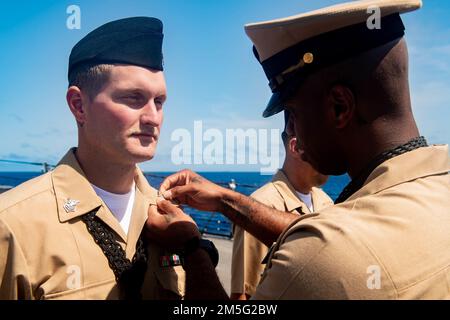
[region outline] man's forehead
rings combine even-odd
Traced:
[[[154,70],[142,67],[131,65],[119,65],[115,66],[111,69],[110,78],[111,83],[116,86],[125,88],[136,87],[165,87],[165,82],[164,73],[158,70]]]
[[[148,68],[135,65],[119,64],[114,64],[111,70],[115,73],[117,74],[124,73],[135,73],[148,74],[161,76],[163,75],[163,71]]]

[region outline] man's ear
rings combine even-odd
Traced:
[[[355,112],[356,104],[355,98],[352,91],[349,87],[340,84],[336,84],[331,87],[328,97],[328,101],[333,110],[335,127],[339,129],[346,127],[351,120]]]
[[[68,88],[66,95],[66,99],[69,107],[77,122],[82,127],[85,121],[85,101],[82,94],[81,90],[76,86],[72,86]]]
[[[297,139],[294,135],[294,137],[290,137],[288,141],[288,149],[289,153],[297,158],[300,158],[300,152],[297,143]]]

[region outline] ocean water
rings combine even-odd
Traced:
[[[207,179],[214,182],[227,187],[229,182],[234,179],[236,186],[236,191],[249,195],[264,184],[270,181],[272,177],[268,175],[262,175],[258,172],[198,172]],[[184,210],[193,217],[202,233],[212,234],[227,237],[232,237],[232,224],[226,217],[219,213],[202,212],[185,206]],[[16,186],[24,182],[41,174],[40,172],[0,172],[0,185]],[[349,181],[349,177],[346,174],[341,176],[330,176],[327,182],[322,188],[334,201],[341,191]],[[145,174],[150,183],[153,187],[158,188],[164,178],[172,173],[170,172],[163,172],[153,173],[147,172]]]

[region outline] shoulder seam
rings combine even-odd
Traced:
[[[50,190],[51,192],[51,188],[46,188],[48,189],[42,190],[31,195],[12,204],[11,205],[0,210],[0,216],[6,211],[12,207],[18,204],[26,201],[42,193],[46,192]]]

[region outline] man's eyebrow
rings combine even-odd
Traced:
[[[142,88],[133,86],[119,86],[118,88],[117,86],[117,91],[136,92],[146,92],[149,91]]]
[[[117,92],[122,93],[131,93],[140,94],[149,95],[161,98],[166,99],[166,93],[165,93],[161,91],[154,91],[146,89],[139,87],[132,86],[128,87],[121,87],[117,88]]]
[[[156,95],[156,97],[162,99],[164,102],[167,98],[167,95],[165,93],[161,93],[161,94]]]

